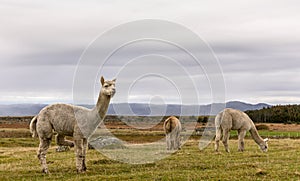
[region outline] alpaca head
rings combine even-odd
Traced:
[[[267,143],[269,139],[267,138],[266,137],[260,145],[259,145],[261,150],[264,152],[267,152],[268,150],[268,143]]]
[[[104,80],[103,75],[101,78],[102,89],[101,87],[101,93],[108,96],[113,97],[116,92],[115,87],[115,83],[116,79],[110,80]]]

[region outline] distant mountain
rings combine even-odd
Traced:
[[[236,109],[243,111],[250,110],[258,110],[264,108],[270,107],[272,106],[265,103],[251,104],[238,101],[231,101],[226,103],[226,107]]]
[[[40,110],[46,106],[48,106],[45,104],[13,104],[9,105],[0,105],[0,116],[23,116],[34,115],[38,114]]]
[[[264,103],[254,104],[250,104],[242,102],[236,101],[226,102],[226,105],[221,103],[217,103],[205,105],[173,105],[175,104],[167,105],[159,105],[137,104],[130,104],[124,103],[118,104],[114,104],[110,106],[108,112],[109,114],[126,115],[215,115],[226,107],[227,108],[232,108],[237,109],[242,111],[251,110],[257,110],[261,109],[265,107],[270,107],[272,106]]]
[[[135,103],[121,103],[117,104],[111,104],[108,110],[108,114],[115,115],[176,115],[214,115],[225,107],[225,104],[217,103],[205,105],[176,105],[172,104],[168,105],[157,105],[153,104],[151,105],[147,104]],[[40,110],[48,105],[45,104],[13,104],[11,105],[0,105],[0,116],[21,116],[34,115],[38,114]],[[242,111],[251,110],[256,110],[261,109],[265,107],[270,107],[272,106],[264,103],[254,104],[250,104],[242,102],[236,101],[226,102],[226,108],[231,108],[238,109]],[[91,105],[81,105],[88,108],[94,107]]]

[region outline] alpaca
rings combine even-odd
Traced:
[[[264,152],[267,152],[268,148],[268,138],[264,139],[262,139],[259,135],[257,130],[253,122],[249,117],[248,115],[241,111],[233,109],[228,108],[226,109],[225,109],[216,116],[215,121],[216,130],[215,147],[215,151],[219,151],[219,142],[221,138],[221,132],[223,132],[223,136],[222,141],[225,148],[226,152],[230,152],[228,146],[228,140],[230,136],[230,130],[238,130],[238,151],[244,151],[244,138],[246,134],[247,131],[249,131],[251,135],[255,142],[259,145],[260,149]]]
[[[96,106],[92,109],[88,109],[83,107],[66,104],[54,104],[47,106],[40,111],[31,121],[30,126],[30,130],[33,137],[39,137],[40,142],[39,147],[37,153],[39,159],[42,166],[42,171],[45,173],[49,173],[48,168],[46,161],[46,156],[53,134],[53,129],[57,134],[56,141],[59,146],[68,146],[73,147],[75,144],[76,166],[78,173],[86,171],[86,165],[85,161],[86,155],[87,143],[88,139],[96,129],[105,117],[111,99],[115,93],[115,83],[116,79],[109,81],[101,77],[101,82],[102,86],[101,88]],[[73,136],[74,143],[70,141],[65,140],[65,136]]]
[[[163,127],[166,135],[167,149],[168,150],[175,150],[180,149],[180,139],[181,125],[180,121],[176,117],[172,116],[168,118],[167,118],[164,123]]]

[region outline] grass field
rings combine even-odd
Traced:
[[[55,152],[56,145],[53,143],[47,155],[47,160],[49,165],[50,175],[43,174],[38,160],[36,156],[36,151],[38,144],[38,140],[26,136],[23,138],[0,138],[0,180],[300,180],[300,139],[271,139],[269,143],[269,151],[266,153],[262,153],[252,139],[247,139],[245,144],[246,148],[246,152],[237,152],[237,141],[234,136],[235,132],[229,144],[232,153],[225,153],[222,145],[221,152],[217,153],[213,152],[213,144],[210,144],[205,150],[201,151],[198,148],[199,137],[194,136],[184,145],[180,151],[172,154],[164,159],[151,163],[139,165],[123,163],[109,159],[96,150],[88,150],[87,159],[87,163],[88,171],[83,174],[77,174],[75,167],[75,156],[72,148],[70,152]],[[130,140],[130,136],[136,140],[137,135],[119,132],[118,137],[127,139]],[[139,140],[148,139],[146,134],[138,134]],[[261,131],[261,134],[274,135],[275,132]],[[298,133],[278,132],[280,134],[293,135]],[[154,132],[152,136],[158,135],[159,138],[162,133]],[[21,129],[21,133],[27,135],[26,130]],[[8,131],[19,132],[13,129]]]

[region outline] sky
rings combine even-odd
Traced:
[[[190,0],[176,2],[169,0],[136,0],[68,1],[0,0],[0,104],[39,103],[45,103],[64,102],[68,103],[95,102],[100,86],[99,78],[102,74],[107,79],[117,78],[116,86],[118,91],[112,102],[140,102],[163,103],[206,104],[217,102],[238,100],[250,103],[289,104],[300,104],[300,10],[300,2],[296,0],[281,1],[277,0],[230,0],[226,1],[206,0],[202,1]],[[121,48],[105,62],[103,57],[107,57],[106,51],[113,49],[116,43],[125,42],[137,34],[157,33],[158,37],[160,30],[166,38],[177,39],[166,44],[166,41],[150,40],[132,42]],[[143,20],[153,19],[167,22],[192,32],[193,36],[198,35],[195,39],[179,30],[165,28],[158,26],[147,28]],[[206,54],[200,57],[200,64],[196,64],[184,51],[173,44],[177,40],[183,43],[179,45],[192,51],[201,50]],[[122,30],[126,25],[138,21],[143,23],[137,23],[134,31]],[[84,65],[83,60],[90,59],[89,55],[96,59],[92,65]],[[89,89],[86,94],[81,94],[81,90]],[[77,85],[78,78],[85,83]],[[85,72],[78,76],[83,66]]]

